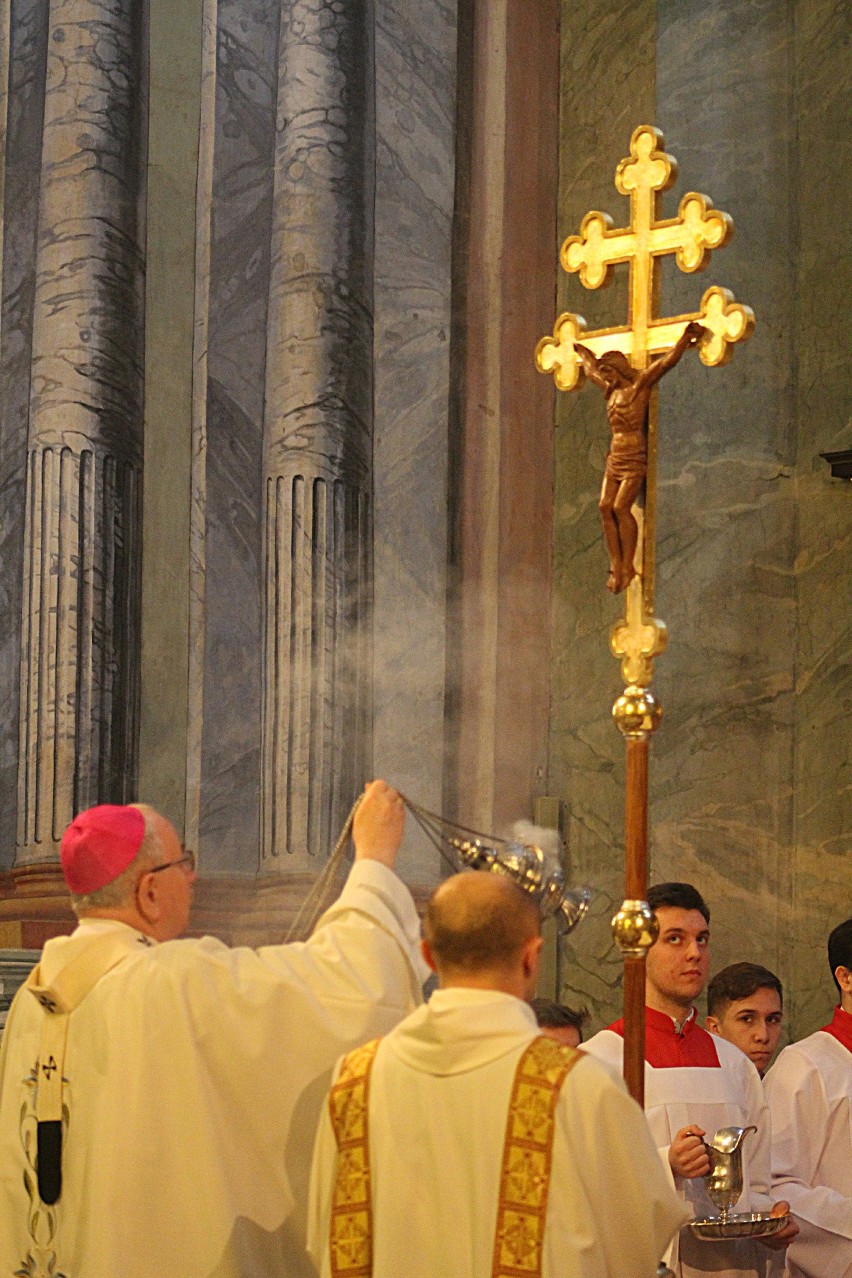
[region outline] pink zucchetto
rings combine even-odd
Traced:
[[[138,808],[122,805],[102,804],[81,812],[71,823],[62,838],[60,856],[64,877],[70,891],[76,895],[88,895],[111,883],[130,865],[140,848],[145,832],[145,820]]]

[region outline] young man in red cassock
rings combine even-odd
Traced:
[[[706,1145],[721,1127],[757,1127],[745,1137],[743,1147],[744,1190],[734,1211],[787,1213],[787,1202],[774,1203],[770,1195],[770,1121],[760,1079],[755,1067],[737,1047],[700,1027],[694,1003],[706,985],[709,968],[710,911],[699,892],[690,884],[666,883],[650,888],[647,898],[659,922],[659,936],[646,957],[645,1104],[648,1121],[661,1157],[682,1197],[691,1205],[696,1219],[719,1214],[707,1196],[704,1179],[711,1168]],[[782,1249],[798,1230],[792,1221],[764,1245],[748,1239],[710,1243],[696,1238],[687,1226],[682,1229],[668,1262],[680,1278],[693,1278],[710,1273],[716,1278],[754,1278],[765,1273],[770,1256],[767,1247]],[[620,1070],[622,1066],[624,1029],[621,1019],[585,1043],[584,1049]]]

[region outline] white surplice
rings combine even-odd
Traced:
[[[770,1120],[760,1078],[752,1062],[733,1044],[713,1035],[719,1065],[714,1068],[696,1065],[656,1068],[645,1062],[645,1112],[661,1163],[690,1209],[690,1217],[701,1218],[719,1214],[706,1194],[704,1178],[687,1179],[672,1176],[667,1153],[674,1135],[685,1126],[696,1125],[703,1129],[709,1142],[720,1128],[756,1126],[757,1130],[744,1137],[743,1152],[744,1189],[735,1212],[769,1212],[773,1201],[770,1191]],[[685,1227],[672,1248],[667,1261],[679,1278],[700,1278],[711,1273],[714,1278],[763,1278],[772,1260],[769,1250],[755,1241],[717,1242],[699,1240]],[[609,1028],[592,1037],[584,1048],[620,1072],[623,1059],[623,1037]]]
[[[786,1047],[766,1076],[765,1087],[772,1117],[773,1141],[773,1187],[778,1197],[789,1199],[801,1232],[788,1249],[786,1274],[791,1278],[852,1278],[852,1051],[830,1034],[821,1029],[804,1040]]]
[[[520,1055],[539,1032],[530,1006],[509,995],[487,990],[442,989],[381,1041],[369,1083],[369,1133],[374,1231],[374,1278],[491,1278],[503,1146],[511,1088]],[[593,1059],[584,1057],[568,1073],[558,1100],[542,1272],[545,1278],[651,1278],[672,1234],[687,1215],[660,1166],[644,1118],[619,1079]],[[324,1278],[329,1274],[330,1203],[337,1162],[336,1145],[327,1106],[320,1124],[312,1174],[308,1242]]]
[[[76,953],[112,929],[127,938],[127,956],[101,979],[70,1016],[64,1075],[63,1191],[54,1208],[45,1208],[24,1184],[34,1185],[34,1078],[44,1011],[29,991],[21,989],[9,1014],[0,1056],[0,1275],[63,1278],[295,1278],[314,1273],[303,1244],[307,1185],[314,1134],[334,1063],[342,1053],[391,1028],[420,1002],[424,970],[417,952],[419,925],[411,895],[394,873],[375,861],[357,861],[340,896],[307,942],[260,948],[230,948],[212,938],[154,943],[119,922],[85,920],[71,937],[48,941],[41,960],[42,984],[49,984]]]

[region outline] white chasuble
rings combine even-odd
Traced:
[[[838,1007],[831,1025],[784,1049],[767,1075],[764,1084],[772,1116],[773,1134],[773,1187],[777,1197],[789,1199],[801,1231],[787,1251],[787,1278],[852,1278],[852,1016]]]
[[[304,1226],[311,1147],[334,1063],[343,1052],[390,1029],[418,1003],[424,971],[417,952],[419,925],[411,896],[396,875],[375,861],[359,861],[353,868],[342,893],[307,942],[258,949],[230,948],[211,938],[154,943],[119,922],[85,920],[71,937],[48,941],[39,967],[42,987],[50,985],[80,951],[110,930],[127,936],[128,957],[104,975],[69,1016],[62,1093],[62,1193],[53,1207],[40,1203],[35,1176],[35,1132],[39,1055],[45,1010],[25,988],[19,991],[9,1015],[0,1054],[0,1275],[4,1278],[305,1278],[314,1271],[305,1253]]]
[[[770,1119],[757,1070],[744,1054],[730,1042],[710,1035],[692,1022],[689,1034],[676,1036],[671,1019],[646,1008],[645,1112],[661,1163],[695,1219],[719,1214],[705,1193],[705,1178],[686,1179],[672,1176],[667,1153],[674,1135],[685,1126],[696,1125],[703,1129],[709,1142],[720,1127],[756,1125],[757,1131],[745,1136],[743,1146],[744,1191],[734,1210],[738,1212],[769,1211],[773,1201],[770,1190]],[[679,1278],[756,1278],[762,1278],[768,1271],[773,1253],[755,1241],[709,1242],[696,1239],[688,1228],[682,1229],[667,1261]],[[623,1036],[614,1028],[599,1032],[583,1048],[621,1072],[623,1055]],[[702,1064],[669,1064],[674,1060],[701,1060]],[[659,1063],[649,1064],[648,1055]],[[670,1045],[669,1037],[680,1040]]]
[[[513,996],[483,989],[442,989],[380,1042],[369,1078],[368,1122],[373,1254],[372,1278],[491,1278],[509,1104],[519,1059],[539,1033],[531,1008]],[[555,1108],[550,1179],[541,1263],[541,1278],[652,1278],[673,1232],[687,1215],[661,1169],[642,1114],[619,1080],[595,1061],[583,1056],[565,1076]],[[324,1278],[331,1273],[329,1241],[339,1153],[327,1106],[320,1123],[311,1182],[308,1246]]]

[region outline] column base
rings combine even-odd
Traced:
[[[53,936],[70,934],[76,925],[76,918],[70,906],[68,891],[58,863],[52,862],[16,867],[0,876],[0,947],[12,949],[41,949],[46,940]]]
[[[281,943],[285,938],[316,875],[295,874],[288,877],[271,876],[252,878],[234,876],[202,878],[196,884],[195,897],[187,936],[213,935],[229,945],[257,946]],[[39,950],[50,937],[70,934],[76,926],[76,917],[71,908],[68,891],[58,864],[44,863],[14,869],[0,875],[0,948]],[[415,885],[410,889],[420,909],[432,890],[432,885]]]
[[[255,879],[230,877],[202,880],[197,883],[189,936],[216,935],[228,943],[261,944],[288,928],[309,885],[307,878],[304,883],[285,883],[279,880],[272,884],[278,891],[259,895]],[[69,894],[58,863],[41,863],[16,867],[0,876],[0,948],[40,950],[50,937],[70,934],[76,926],[76,917],[70,905]]]

